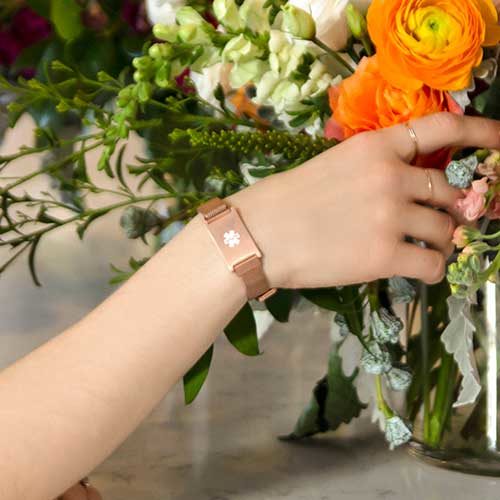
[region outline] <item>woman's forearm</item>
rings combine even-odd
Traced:
[[[144,418],[203,353],[245,302],[245,291],[242,281],[227,269],[201,220],[197,218],[172,242],[157,255],[125,285],[83,320],[4,371],[0,376],[0,440],[2,447],[0,458],[0,498],[5,499],[45,500],[55,497],[105,459]]]

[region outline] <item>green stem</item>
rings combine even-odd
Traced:
[[[0,188],[0,197],[6,193],[12,189],[42,174],[51,172],[56,171],[65,165],[73,161],[80,156],[102,145],[105,141],[98,141],[92,145],[82,149],[65,158],[60,161],[48,166],[35,171],[20,178],[16,181],[10,184],[3,188]]]
[[[335,51],[330,48],[320,40],[316,37],[310,40],[323,50],[331,57],[339,63],[352,74],[355,72],[355,68],[352,67],[339,53]]]
[[[383,394],[382,379],[382,375],[376,375],[375,378],[377,405],[379,409],[383,414],[386,419],[391,418],[395,415],[393,411],[386,402]]]
[[[368,57],[372,56],[374,53],[373,46],[369,37],[365,36],[364,36],[361,41],[366,53]]]
[[[453,356],[447,353],[442,349],[441,365],[439,371],[434,402],[434,407],[430,416],[430,426],[428,439],[425,444],[437,449],[440,445],[447,419],[451,409],[454,387],[454,380],[456,373],[456,367],[453,360]]]
[[[430,357],[429,342],[430,328],[428,310],[429,302],[427,285],[422,282],[420,286],[421,308],[421,321],[422,325],[421,334],[422,377],[423,405],[423,431],[424,441],[428,442],[430,438],[430,391],[431,385],[430,380],[430,376],[429,355]]]
[[[11,155],[5,156],[0,156],[0,164],[7,164],[20,158],[34,154],[36,154],[57,148],[63,148],[66,146],[76,144],[74,143],[82,142],[93,139],[98,139],[102,138],[102,133],[95,134],[91,134],[86,136],[81,136],[71,139],[59,141],[55,144],[49,144],[44,146],[28,148],[22,146],[19,152]]]
[[[135,203],[139,203],[149,201],[157,201],[173,197],[171,194],[159,194],[157,195],[153,195],[134,198],[107,206],[95,209],[89,210],[64,220],[59,221],[48,225],[43,228],[10,240],[4,240],[0,241],[0,246],[15,245],[21,244],[24,241],[40,237],[56,229],[78,221],[109,213],[114,210],[128,206]]]

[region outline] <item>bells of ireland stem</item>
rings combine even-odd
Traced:
[[[303,10],[291,4],[287,4],[282,8],[283,16],[282,27],[284,31],[297,38],[308,40],[313,40],[316,35],[316,25],[314,20],[310,14]]]
[[[399,342],[399,335],[403,328],[403,324],[400,319],[392,314],[386,308],[382,308],[378,311],[373,311],[371,318],[371,324],[374,337],[377,342],[383,344],[389,343],[396,344]]]
[[[476,154],[456,161],[450,162],[446,169],[445,173],[449,184],[454,187],[462,189],[465,189],[470,187],[474,177],[474,174],[479,164]]]
[[[385,423],[385,435],[386,439],[389,444],[391,449],[399,446],[404,444],[410,440],[412,436],[411,428],[406,424],[399,416],[395,415],[388,418]]]

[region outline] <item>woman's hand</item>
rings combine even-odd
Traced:
[[[446,261],[454,249],[451,241],[455,226],[452,209],[462,193],[448,185],[442,171],[428,170],[432,183],[432,189],[425,169],[409,166],[416,149],[406,126],[401,125],[379,131],[361,134],[333,148],[294,170],[268,178],[232,197],[231,203],[240,208],[244,219],[264,254],[264,266],[273,286],[287,288],[321,287],[362,282],[399,275],[434,283],[443,279]],[[500,148],[500,122],[442,113],[415,120],[411,124],[417,135],[419,153],[428,154],[444,147],[469,146]],[[425,242],[427,249],[405,241],[406,236]],[[446,209],[447,213],[430,207]]]

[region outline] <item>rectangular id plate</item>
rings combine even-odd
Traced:
[[[235,266],[253,256],[262,257],[262,255],[244,224],[236,209],[231,207],[228,211],[206,222],[211,236],[213,240],[226,262],[230,270],[233,271]]]

